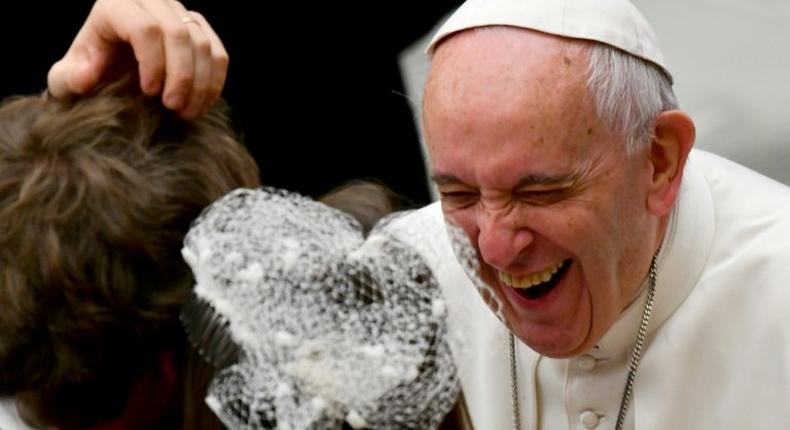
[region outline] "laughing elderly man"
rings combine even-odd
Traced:
[[[693,121],[679,109],[671,87],[672,80],[649,24],[627,0],[468,0],[439,31],[429,49],[433,59],[424,99],[423,124],[433,173],[442,201],[399,219],[405,236],[429,258],[444,290],[456,341],[455,352],[471,421],[476,429],[535,428],[717,429],[790,428],[790,189],[736,164],[693,148],[695,133]],[[165,103],[179,93],[204,109],[215,95],[204,93],[224,78],[223,52],[207,22],[190,18],[179,4],[151,8],[155,1],[140,1],[134,14],[118,9],[135,2],[100,1],[66,57],[50,73],[50,90],[56,95],[82,91],[99,75],[95,53],[109,52],[121,40],[130,40],[139,59],[143,86],[152,92],[164,87]],[[151,37],[150,26],[160,25],[161,42],[142,44],[140,34]],[[167,48],[162,55],[149,52],[148,45]],[[204,83],[209,76],[213,85],[188,85],[193,78]]]
[[[471,342],[457,354],[469,410],[476,428],[506,428],[511,418],[524,428],[784,428],[790,425],[789,287],[790,190],[783,186],[711,154],[691,150],[695,135],[692,119],[677,109],[670,76],[649,25],[632,5],[624,1],[468,1],[441,29],[430,47],[434,57],[423,104],[424,131],[444,217],[467,233],[480,262],[472,278],[479,278],[483,298],[509,329],[507,333],[469,298],[455,298],[456,325]],[[468,295],[468,290],[449,280],[444,282],[447,295]]]

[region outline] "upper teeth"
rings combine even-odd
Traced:
[[[549,281],[554,274],[558,272],[565,262],[561,260],[561,262],[542,271],[520,277],[513,276],[504,272],[498,271],[498,278],[504,283],[510,286],[517,288],[527,289],[545,282]]]

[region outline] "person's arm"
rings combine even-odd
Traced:
[[[64,57],[53,65],[48,74],[49,92],[57,98],[88,92],[101,82],[109,79],[121,69],[137,66],[142,90],[149,95],[162,93],[163,104],[188,119],[207,111],[220,94],[226,78],[228,55],[220,39],[208,23],[199,13],[187,10],[181,3],[171,0],[97,0],[85,22]]]

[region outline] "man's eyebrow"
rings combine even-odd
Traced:
[[[550,174],[528,174],[521,177],[514,188],[518,188],[531,186],[560,185],[569,185],[576,181],[577,176],[574,172],[554,175]],[[450,174],[436,174],[431,176],[431,180],[438,186],[447,185],[467,185],[466,183],[454,175]]]
[[[577,175],[574,173],[566,173],[562,174],[558,174],[554,175],[550,174],[531,174],[523,175],[519,180],[515,188],[525,187],[539,185],[569,185],[576,181]]]
[[[442,185],[454,185],[458,184],[467,185],[457,177],[453,175],[449,174],[436,174],[431,176],[431,180],[437,185],[441,186]]]

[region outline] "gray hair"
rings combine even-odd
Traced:
[[[600,120],[612,131],[624,138],[628,153],[633,153],[648,143],[652,136],[656,118],[663,111],[676,109],[678,105],[669,76],[658,66],[614,47],[600,43],[589,45],[571,41],[571,45],[589,46],[589,51],[587,87],[593,99]]]

